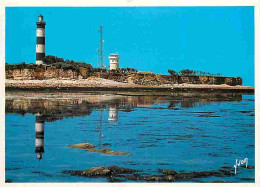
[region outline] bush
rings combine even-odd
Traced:
[[[5,69],[6,71],[10,70],[19,69],[19,70],[24,69],[36,69],[37,67],[37,65],[35,64],[25,64],[25,62],[21,62],[20,64],[10,64],[6,63],[5,65]]]
[[[173,70],[170,70],[169,68],[168,73],[173,76],[179,75],[177,74],[179,73]]]
[[[71,70],[79,72],[79,68],[81,67],[86,68],[88,72],[94,72],[94,69],[91,64],[89,64],[81,62],[75,62],[72,60],[65,60],[65,62],[63,58],[61,58],[57,57],[48,55],[50,56],[43,57],[45,58],[43,60],[44,64],[48,65],[61,69],[67,70]]]
[[[63,58],[61,58],[57,57],[49,55],[49,56],[44,57],[43,62],[47,65],[58,68],[59,69],[76,71],[79,72],[79,68],[81,67],[86,68],[88,72],[94,72],[94,69],[91,64],[84,63],[80,62],[75,62],[72,60],[66,60],[65,62]],[[23,69],[35,69],[38,67],[43,67],[43,65],[29,64],[24,63],[26,62],[22,62],[19,64],[13,64],[15,65],[7,64],[6,62],[5,68],[6,70]]]

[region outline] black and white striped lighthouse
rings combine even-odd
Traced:
[[[37,31],[36,36],[37,34],[36,51],[36,64],[38,65],[43,64],[43,59],[45,56],[45,27],[46,23],[44,22],[43,17],[41,14],[39,17],[38,15],[38,22],[36,23],[37,27]]]
[[[44,152],[44,129],[45,125],[44,120],[42,115],[38,114],[36,114],[35,132],[36,133],[35,144],[35,152],[37,156],[37,159],[40,160],[42,159],[42,155]]]

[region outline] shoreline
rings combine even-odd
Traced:
[[[139,85],[131,83],[123,83],[105,79],[99,78],[95,79],[90,79],[68,80],[49,79],[45,80],[19,80],[5,79],[5,87],[6,91],[59,91],[63,92],[64,91],[68,92],[73,91],[102,91],[113,92],[117,91],[128,92],[187,92],[192,92],[215,93],[239,93],[254,94],[254,88],[247,86],[238,86],[220,85],[198,84],[177,84],[169,85],[149,86]]]

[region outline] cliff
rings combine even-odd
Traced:
[[[238,85],[242,85],[242,80],[240,77],[234,78],[236,77],[230,77],[208,76],[190,76],[178,75],[174,76],[170,75],[150,74],[144,74],[136,72],[125,73],[109,72],[97,72],[89,71],[89,69],[84,67],[80,67],[76,70],[68,69],[63,69],[55,67],[41,66],[33,68],[7,69],[5,72],[5,79],[22,80],[46,80],[50,79],[73,80],[87,79],[91,76],[102,78],[124,83],[131,83],[139,85],[154,86],[164,85],[183,84],[183,83],[190,84],[202,84],[219,85],[224,84],[232,86]]]

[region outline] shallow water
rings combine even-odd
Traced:
[[[224,166],[233,167],[236,159],[248,158],[248,165],[255,166],[255,151],[254,95],[226,94],[214,94],[159,96],[130,96],[99,93],[95,95],[87,93],[82,94],[70,93],[54,93],[50,94],[42,93],[16,92],[6,94],[6,126],[5,130],[6,148],[6,178],[14,182],[107,182],[107,178],[89,178],[72,176],[62,173],[63,170],[82,170],[88,168],[100,166],[110,166],[114,165],[134,169],[142,170],[142,174],[146,175],[159,174],[157,169],[172,169],[178,172],[185,172],[217,170]],[[255,170],[239,167],[235,176],[200,178],[177,182],[211,182],[215,181],[238,182],[255,182]],[[36,134],[35,129],[36,117],[39,113],[45,124],[44,133],[44,150],[41,161],[36,158],[35,147]],[[124,151],[132,154],[121,156],[109,155],[72,148],[67,145],[88,142],[95,145],[99,148],[109,148],[115,151]]]

